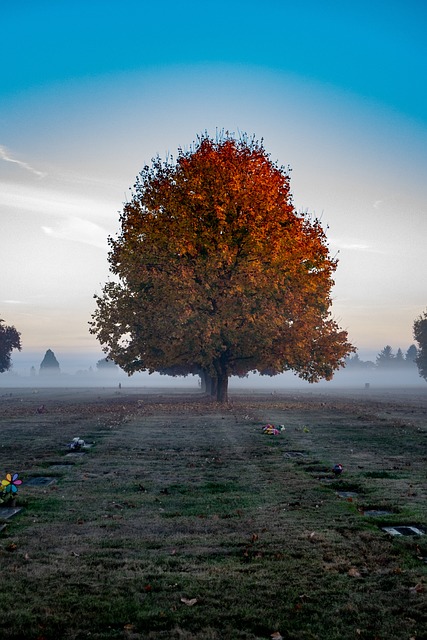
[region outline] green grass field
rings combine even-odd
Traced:
[[[427,528],[427,399],[424,395],[293,393],[271,395],[233,395],[227,408],[213,404],[200,395],[144,396],[137,392],[17,391],[0,399],[0,469],[3,474],[16,471],[24,481],[36,476],[54,476],[57,482],[45,487],[20,486],[17,505],[25,508],[0,532],[1,598],[0,635],[1,640],[94,640],[167,638],[177,640],[257,640],[282,637],[286,640],[425,640],[427,636],[427,536],[390,536],[380,526],[409,524]],[[80,457],[68,457],[66,444],[76,435],[96,444]],[[266,422],[285,425],[285,431],[278,437],[264,435],[261,428]],[[344,473],[336,479],[330,471],[334,463],[343,463]],[[388,515],[372,518],[364,513],[372,509],[387,511]],[[339,497],[338,490],[358,494],[351,498]],[[37,414],[36,408],[43,402],[48,412]]]

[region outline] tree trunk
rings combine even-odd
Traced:
[[[204,393],[208,393],[207,376],[206,372],[203,370],[201,370],[199,374],[199,375],[201,382],[201,391]]]
[[[218,382],[217,378],[211,377],[210,378],[210,395],[215,398],[217,395]]]
[[[217,381],[217,402],[224,404],[228,402],[228,374],[219,374]]]
[[[206,370],[202,369],[199,374],[201,379],[201,388],[204,393],[208,394],[216,399],[217,393],[217,381],[216,377],[212,377]]]

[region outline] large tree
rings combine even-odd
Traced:
[[[413,330],[414,339],[418,342],[419,347],[415,361],[419,371],[420,376],[427,380],[427,311],[426,311],[414,321]]]
[[[216,141],[204,134],[189,151],[179,150],[177,159],[164,162],[158,157],[142,170],[135,185],[132,200],[125,205],[120,218],[121,232],[116,239],[110,238],[109,264],[115,279],[104,286],[102,295],[95,295],[97,307],[92,319],[90,331],[97,336],[108,356],[130,374],[139,370],[158,371],[177,366],[190,372],[198,368],[217,381],[217,400],[226,401],[229,376],[255,371],[277,373],[292,369],[301,377],[311,382],[330,378],[353,348],[330,314],[332,277],[338,263],[330,256],[324,232],[319,222],[306,214],[298,214],[293,207],[288,172],[272,161],[260,142],[244,137],[237,139],[227,135]]]
[[[14,326],[9,326],[5,325],[4,320],[0,319],[0,373],[4,372],[10,369],[11,365],[11,354],[14,349],[21,350],[21,345],[20,334]]]

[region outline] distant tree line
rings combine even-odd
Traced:
[[[400,347],[395,354],[391,345],[386,345],[378,354],[375,362],[371,361],[365,361],[361,360],[357,353],[346,359],[345,364],[346,368],[351,369],[376,369],[384,371],[397,370],[414,370],[417,365],[417,360],[419,352],[414,344],[407,349],[405,355]]]

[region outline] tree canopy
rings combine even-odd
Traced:
[[[311,382],[330,378],[353,348],[330,314],[332,277],[338,263],[330,256],[324,232],[318,220],[296,212],[293,206],[288,172],[270,159],[261,142],[245,137],[237,139],[227,134],[217,141],[204,134],[188,151],[180,149],[176,160],[156,158],[141,171],[134,187],[132,200],[126,204],[120,217],[121,231],[117,238],[109,238],[109,264],[115,280],[107,282],[101,295],[95,295],[97,308],[93,314],[90,331],[97,336],[108,356],[129,374],[139,370],[157,371],[177,367],[183,372],[204,371],[217,382],[218,400],[226,401],[228,377],[254,371],[277,374],[289,369]]]
[[[426,311],[414,321],[413,330],[413,335],[419,346],[418,352],[415,361],[418,367],[420,376],[427,380],[427,311]]]
[[[5,324],[4,320],[0,319],[0,373],[2,373],[9,370],[11,366],[11,354],[14,349],[21,350],[21,342],[20,337],[21,335],[14,326],[9,326]]]

